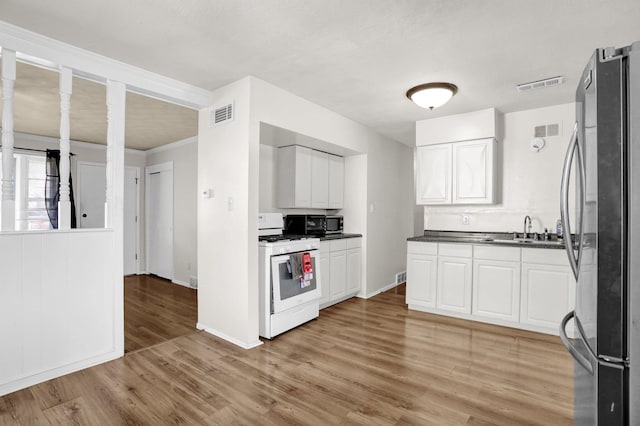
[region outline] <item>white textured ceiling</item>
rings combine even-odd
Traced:
[[[198,115],[196,111],[132,93],[127,93],[125,114],[125,143],[128,148],[145,150],[188,138],[196,135]],[[18,62],[16,69],[16,77],[14,99],[14,129],[18,132],[59,138],[60,115],[59,76],[57,72]],[[74,76],[73,81],[70,117],[71,127],[71,139],[93,143],[106,144],[107,128],[106,86]]]
[[[121,0],[99,1],[1,0],[0,19],[13,24],[94,52],[207,89],[215,89],[247,75],[253,75],[368,126],[393,139],[414,145],[414,121],[492,107],[507,112],[571,102],[582,69],[595,47],[627,45],[640,39],[640,0],[543,0],[535,1],[513,0],[242,0],[238,1],[196,0]],[[421,110],[403,96],[408,88],[428,81],[449,81],[459,86],[459,92],[446,106],[433,111]],[[565,85],[521,94],[514,89],[516,84],[560,75],[565,77]]]

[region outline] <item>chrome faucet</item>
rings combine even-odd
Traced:
[[[529,215],[527,215],[526,217],[525,215],[524,221],[523,238],[528,238],[528,235],[531,231],[532,224],[531,223],[531,219]],[[527,220],[528,222],[528,227],[527,224]]]

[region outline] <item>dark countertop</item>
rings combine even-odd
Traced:
[[[342,234],[331,234],[321,237],[319,237],[321,241],[331,240],[338,239],[355,238],[362,237],[362,234],[340,233]]]
[[[541,235],[539,241],[529,238],[523,241],[522,238],[514,240],[514,233],[500,232],[474,232],[452,231],[437,231],[425,230],[424,235],[408,238],[407,241],[420,242],[480,244],[487,245],[494,245],[515,247],[536,248],[565,249],[565,245],[563,240],[558,240],[555,234],[549,234],[550,239],[545,241]],[[522,237],[522,233],[517,236]]]

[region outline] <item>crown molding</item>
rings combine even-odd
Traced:
[[[144,151],[145,154],[148,155],[179,148],[180,147],[195,143],[199,140],[197,136],[192,137],[188,138],[157,147]]]
[[[108,80],[118,81],[126,84],[128,91],[168,102],[195,109],[209,107],[211,103],[212,92],[207,90],[136,67],[74,46],[4,22],[0,20],[0,46],[5,49],[16,51],[19,60],[43,67],[56,69],[63,66],[73,69],[74,75],[100,82]]]

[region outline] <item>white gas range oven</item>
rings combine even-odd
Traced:
[[[283,218],[281,213],[263,213],[258,216],[259,241],[259,335],[269,339],[318,317],[321,279],[319,256],[320,239],[294,235],[283,235]],[[295,265],[301,259],[306,259],[311,272],[299,278]]]

